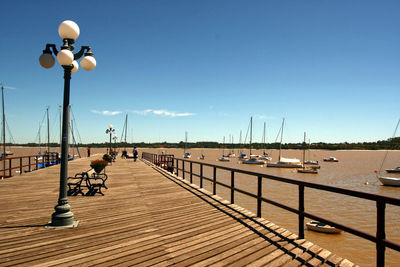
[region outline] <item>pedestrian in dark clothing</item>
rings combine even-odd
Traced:
[[[133,155],[134,161],[135,163],[138,155],[138,153],[136,147],[134,147],[133,150]]]
[[[89,146],[87,149],[87,157],[90,157],[91,152],[91,148]]]

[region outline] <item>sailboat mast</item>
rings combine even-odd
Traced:
[[[251,116],[250,125],[250,157],[252,155],[251,151],[252,147],[252,120],[253,120]]]
[[[265,155],[265,149],[266,135],[266,122],[264,122],[263,138],[262,143],[263,141],[263,155]]]
[[[304,132],[304,136],[303,147],[303,166],[305,161],[305,157],[306,143],[306,132]]]
[[[5,161],[6,155],[6,149],[5,132],[5,115],[4,98],[4,86],[2,86],[2,128],[3,146],[3,153],[2,158],[3,156],[3,179],[5,178],[6,170],[6,159]]]
[[[223,138],[223,151],[222,156],[226,155],[225,154],[225,135]]]
[[[186,153],[186,149],[187,137],[187,133],[185,130],[185,138],[184,149],[184,153]]]
[[[281,129],[281,136],[279,150],[279,162],[281,159],[281,149],[282,143],[283,133],[284,123],[285,119],[283,118]]]
[[[6,158],[6,145],[5,128],[5,115],[4,98],[4,86],[2,86],[2,129],[3,147],[3,157],[4,159]],[[5,172],[5,166],[5,160],[4,161],[4,172]],[[5,178],[5,173],[4,176]]]
[[[127,131],[127,126],[128,118],[128,114],[126,114],[125,125],[125,138],[124,141],[126,145]]]
[[[241,149],[242,135],[242,130],[240,130],[239,145],[239,150],[238,152],[241,156],[242,152]]]
[[[49,110],[48,106],[46,109],[47,117],[47,152],[50,153],[50,137],[49,122],[49,115],[48,108]]]
[[[41,123],[39,123],[39,129],[38,133],[39,139],[39,154],[41,154]]]

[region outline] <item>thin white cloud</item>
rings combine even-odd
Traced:
[[[123,113],[120,111],[113,111],[105,110],[101,111],[95,110],[91,110],[92,113],[108,116],[112,116],[117,115]]]
[[[145,109],[147,110],[142,110],[140,111],[136,110],[130,111],[136,114],[143,115],[143,116],[150,115],[154,115],[170,117],[181,117],[192,116],[196,114],[194,113],[179,113],[172,111],[163,110]]]
[[[267,120],[272,120],[276,119],[275,117],[267,115],[262,114],[259,114],[254,116],[256,119]]]

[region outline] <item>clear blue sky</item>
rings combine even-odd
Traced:
[[[227,1],[65,1],[38,1],[2,0],[0,4],[0,82],[7,86],[5,93],[7,121],[15,141],[19,143],[34,142],[46,108],[50,107],[52,141],[59,140],[58,107],[62,102],[63,84],[63,71],[58,63],[50,70],[43,69],[37,61],[47,43],[62,45],[57,26],[64,20],[73,20],[79,25],[81,32],[75,46],[91,45],[98,65],[91,73],[81,69],[73,75],[71,82],[71,103],[82,142],[104,142],[108,140],[105,130],[112,123],[121,135],[125,114],[128,114],[128,141],[141,142],[169,141],[174,142],[184,140],[184,132],[188,131],[189,141],[220,141],[231,134],[238,140],[240,130],[246,131],[250,116],[254,116],[254,140],[261,140],[263,123],[267,122],[267,141],[274,141],[280,127],[282,118],[286,118],[284,142],[301,142],[305,130],[312,142],[352,142],[380,140],[390,138],[399,117],[400,81],[400,1],[337,0]]]

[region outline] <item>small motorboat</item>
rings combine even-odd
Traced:
[[[310,165],[318,165],[318,161],[308,160],[307,160],[303,162],[305,163],[303,164]]]
[[[386,186],[400,186],[400,178],[393,177],[389,177],[377,176],[377,177],[382,184]]]
[[[338,162],[340,161],[336,158],[334,157],[330,157],[328,158],[324,158],[323,161],[330,162]]]
[[[186,158],[191,158],[191,154],[189,152],[185,152],[187,153],[184,153],[183,157]]]
[[[226,162],[230,161],[229,157],[227,156],[223,156],[219,158],[218,161]]]
[[[258,156],[252,155],[251,155],[249,159],[245,159],[241,162],[244,164],[261,165],[265,164],[265,161],[258,158]]]
[[[238,159],[242,160],[243,159],[247,159],[248,158],[246,154],[245,153],[241,153],[238,157]]]
[[[342,232],[343,231],[334,227],[318,221],[309,221],[311,222],[307,222],[306,225],[307,229],[310,230],[318,232],[333,234],[337,234]]]
[[[205,155],[203,154],[202,153],[199,159],[202,160],[204,160],[205,159]]]
[[[386,169],[386,172],[391,173],[400,173],[400,167],[397,167],[393,169]]]
[[[297,172],[302,173],[314,174],[318,174],[318,168],[320,168],[320,166],[315,166],[311,167],[305,167],[297,169]]]

